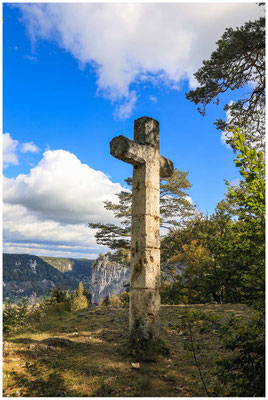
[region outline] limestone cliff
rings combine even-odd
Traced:
[[[92,267],[91,284],[92,303],[97,303],[103,298],[107,296],[116,295],[121,293],[126,290],[126,286],[130,285],[129,284],[130,276],[130,270],[129,265],[122,265],[110,260],[109,255],[100,255],[93,265]]]

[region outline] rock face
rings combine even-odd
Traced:
[[[129,265],[124,266],[113,261],[111,261],[109,255],[100,255],[93,265],[92,267],[91,284],[91,293],[92,297],[91,299],[92,303],[97,303],[103,298],[107,296],[116,295],[124,292],[129,284],[130,276],[130,270]]]

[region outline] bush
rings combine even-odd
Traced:
[[[163,304],[167,304],[171,305],[176,304],[180,304],[182,303],[182,299],[181,292],[182,287],[179,281],[171,285],[170,283],[162,284],[162,286],[160,289],[161,303]]]
[[[111,295],[109,299],[109,304],[113,307],[121,307],[122,305],[122,303],[120,299],[118,299],[120,298],[114,295]]]
[[[44,315],[42,307],[42,305],[37,303],[37,304],[32,305],[29,311],[29,323],[36,322],[40,322],[42,318]]]
[[[77,289],[71,297],[71,310],[77,311],[78,310],[89,307],[88,306],[88,302],[87,298],[84,294],[84,288],[82,282],[79,283],[78,291]]]
[[[83,290],[83,295],[87,298],[88,304],[91,304],[91,301],[92,297],[90,292],[86,289]]]
[[[26,299],[22,299],[22,301],[18,303],[16,307],[17,315],[17,321],[18,325],[23,325],[25,322],[28,316],[28,304]]]
[[[232,318],[229,322],[218,329],[219,335],[225,349],[232,351],[232,355],[217,362],[216,374],[217,376],[216,384],[211,385],[215,395],[219,395],[237,397],[265,397],[265,346],[264,319],[262,315],[258,314],[254,319],[247,323],[239,319]]]
[[[71,298],[67,291],[63,291],[60,287],[53,289],[49,290],[50,297],[44,300],[40,305],[42,312],[46,313],[49,312],[55,312],[60,313],[66,311],[71,311]]]
[[[205,385],[211,396],[219,397],[265,397],[265,351],[264,328],[264,318],[261,312],[248,322],[243,321],[240,319],[233,317],[225,323],[219,323],[219,317],[212,313],[206,313],[187,309],[184,313],[180,329],[185,330],[185,339],[184,344],[186,349],[196,352],[200,349],[200,342],[194,344],[194,338],[190,336],[192,328],[198,329],[200,334],[208,333],[217,335],[221,342],[222,347],[229,352],[224,358],[216,361],[216,366],[211,371],[214,375],[211,381]]]
[[[102,307],[106,306],[106,307],[110,306],[115,307],[122,307],[123,304],[122,303],[121,299],[119,297],[112,294],[110,297],[108,295],[100,300],[98,304],[98,305]]]
[[[3,332],[6,333],[12,331],[10,330],[15,330],[24,325],[26,321],[29,314],[28,311],[28,306],[27,302],[24,298],[22,301],[17,304],[12,304],[9,302],[4,305],[3,312]]]
[[[110,302],[109,296],[104,297],[106,298],[101,298],[99,302],[98,301],[98,305],[104,307],[102,306],[107,306],[111,303]]]
[[[9,301],[8,303],[4,305],[3,316],[3,331],[4,333],[9,331],[16,326],[17,316],[15,307]]]
[[[76,311],[82,309],[87,308],[88,306],[87,298],[84,295],[83,298],[79,297],[77,297],[72,300],[71,309],[72,311]]]
[[[104,297],[99,300],[98,305],[102,307],[106,306],[106,307],[110,305],[110,306],[115,307],[122,307],[127,308],[129,305],[129,292],[125,291],[124,291],[117,296],[112,294],[109,298],[109,296]]]
[[[125,292],[123,292],[118,296],[122,306],[127,308],[129,305],[129,292],[123,291]]]

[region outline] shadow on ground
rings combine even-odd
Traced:
[[[80,312],[49,316],[45,319],[25,327],[23,331],[4,340],[4,396],[33,397],[172,397],[205,396],[193,358],[184,349],[183,343],[184,339],[176,327],[179,323],[182,312],[182,307],[162,307],[162,335],[170,351],[168,356],[158,356],[150,362],[143,360],[134,359],[129,353],[127,345],[128,341],[128,310],[122,309],[92,307]],[[209,371],[216,355],[220,350],[218,344],[214,342],[212,348],[198,354],[204,371]],[[234,311],[218,306],[218,313],[225,315]],[[133,367],[132,363],[139,363],[138,367]],[[237,309],[238,313],[246,311]]]

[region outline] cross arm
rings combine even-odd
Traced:
[[[174,170],[174,167],[173,162],[166,158],[162,156],[160,156],[160,176],[161,178],[165,178],[169,177],[173,174]]]
[[[111,140],[110,145],[110,154],[116,158],[133,165],[144,163],[145,161],[143,146],[121,135],[120,135]]]

